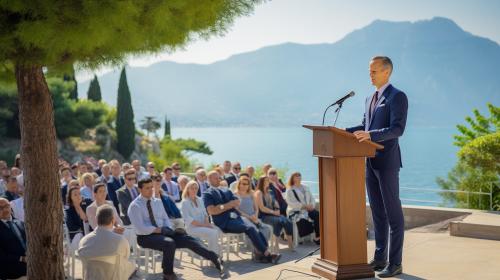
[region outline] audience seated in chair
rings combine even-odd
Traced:
[[[212,262],[223,277],[223,262],[216,253],[207,249],[201,241],[187,234],[185,230],[180,228],[173,230],[168,216],[164,209],[162,202],[160,200],[153,197],[153,185],[152,180],[148,178],[139,181],[138,185],[140,192],[139,197],[132,202],[128,210],[128,215],[137,235],[137,243],[142,247],[162,251],[163,255],[162,266],[164,279],[178,279],[174,273],[173,268],[175,252],[176,248],[186,248],[201,256],[205,259],[212,261]]]
[[[123,222],[116,211],[112,202],[106,200],[106,185],[103,183],[99,183],[94,186],[94,196],[95,200],[86,208],[86,214],[90,227],[93,229],[97,228],[98,224],[97,221],[97,210],[99,206],[105,205],[109,205],[113,206],[114,212],[114,219],[113,230],[115,233],[122,234],[124,230],[123,226]]]
[[[258,206],[254,197],[254,191],[251,189],[249,176],[243,173],[242,173],[238,181],[236,181],[235,190],[235,195],[240,201],[240,205],[236,208],[241,215],[241,217],[246,224],[255,227],[259,231],[265,236],[266,240],[270,241],[272,229],[272,226],[264,223],[259,219],[259,210]]]
[[[168,196],[164,195],[163,189],[161,187],[162,177],[158,173],[154,173],[151,177],[153,181],[154,197],[161,200],[165,210],[172,224],[174,229],[177,228],[185,228],[184,221],[180,211],[176,204],[171,200]]]
[[[130,246],[128,241],[121,235],[116,232],[115,226],[117,223],[116,219],[117,215],[116,210],[112,204],[105,203],[97,208],[96,216],[97,226],[93,232],[83,237],[80,242],[78,252],[79,257],[83,259],[86,264],[84,268],[84,280],[104,279],[115,280],[128,280],[135,270],[135,264],[128,260],[130,253]],[[117,264],[109,264],[104,261],[97,261],[99,258],[114,257],[115,255],[119,260]],[[102,190],[104,190],[104,184],[102,184]]]
[[[315,202],[313,197],[308,187],[301,184],[301,174],[298,172],[294,172],[290,177],[287,186],[288,188],[285,196],[287,203],[288,201],[287,216],[290,217],[295,215],[299,215],[295,219],[296,221],[300,221],[300,219],[311,219],[313,223],[315,235],[314,241],[319,245],[320,236],[319,213],[315,208]],[[296,225],[309,226],[310,224],[306,223],[298,224]],[[301,230],[299,227],[299,233]],[[304,229],[304,231],[308,231]]]
[[[16,279],[26,275],[26,264],[27,260],[26,255],[26,237],[24,223],[11,217],[11,208],[8,200],[4,198],[0,198],[0,268],[0,279]]]
[[[128,210],[129,206],[135,198],[136,199],[139,195],[139,189],[136,187],[137,177],[135,169],[130,169],[125,172],[124,176],[125,180],[125,185],[120,188],[120,189],[116,191],[117,198],[119,202],[121,217],[123,224],[127,226],[131,224],[130,220],[128,216]]]
[[[252,226],[246,225],[238,211],[235,208],[239,207],[240,203],[239,199],[234,196],[232,192],[227,189],[219,189],[220,175],[217,171],[211,171],[208,175],[208,179],[210,186],[208,190],[203,193],[203,201],[207,209],[208,214],[212,216],[214,222],[223,232],[230,233],[244,233],[251,239],[254,249],[255,260],[261,261],[277,263],[281,256],[278,254],[271,254],[268,249],[268,244],[266,238]]]
[[[65,211],[65,222],[69,232],[70,241],[72,242],[72,248],[77,248],[76,244],[78,244],[79,240],[73,240],[78,233],[80,237],[85,234],[84,223],[88,222],[88,220],[85,212],[88,205],[89,205],[93,202],[88,199],[82,199],[79,188],[70,188],[68,192],[67,199],[67,204],[68,208]]]
[[[121,168],[120,164],[117,160],[113,160],[109,162],[110,171],[111,169],[111,174],[106,182],[107,186],[108,199],[112,201],[119,214],[121,213],[119,205],[119,202],[118,197],[116,192],[124,185],[125,185],[125,181],[123,179],[120,175],[121,173]]]
[[[181,206],[182,215],[185,221],[187,233],[195,237],[208,241],[208,248],[213,251],[218,255],[221,256],[221,249],[219,243],[219,241],[221,234],[219,229],[209,222],[209,219],[202,199],[197,196],[199,187],[197,181],[190,181],[187,185],[182,195],[183,198]]]
[[[161,187],[169,198],[176,203],[181,201],[181,196],[179,187],[177,183],[173,181],[172,182],[173,171],[171,167],[166,167],[163,171],[163,183],[162,181]]]
[[[11,176],[7,179],[6,186],[6,190],[3,195],[3,198],[7,199],[9,202],[19,198],[20,197],[18,193],[19,189],[17,179],[15,176]]]
[[[291,221],[280,213],[280,207],[274,196],[270,192],[270,184],[268,176],[261,176],[258,181],[257,191],[255,193],[255,198],[256,202],[259,207],[259,215],[263,222],[272,226],[274,235],[275,235],[277,239],[280,235],[284,228],[289,248],[293,250],[293,226]]]

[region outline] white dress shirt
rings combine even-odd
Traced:
[[[164,183],[167,187],[167,192],[168,196],[172,198],[175,201],[179,201],[180,199],[180,192],[179,187],[177,183],[173,181],[169,181],[163,180],[163,185]]]
[[[93,201],[86,209],[86,214],[88,219],[89,225],[93,228],[91,229],[96,229],[98,225],[97,222],[97,209],[98,207],[96,201]],[[115,222],[121,226],[123,226],[124,225],[116,210],[116,209],[111,201],[105,201],[106,204],[112,206],[113,214],[114,214]]]
[[[14,200],[10,202],[10,203],[12,210],[12,216],[19,220],[24,222],[25,221],[24,204],[24,197],[20,197],[20,198]]]
[[[162,201],[153,197],[149,199],[147,199],[140,194],[130,205],[127,213],[131,222],[135,229],[137,235],[148,235],[152,234],[156,227],[152,225],[151,221],[147,207],[147,201],[151,199],[151,206],[153,214],[157,227],[167,227],[172,228],[169,218],[164,208]]]

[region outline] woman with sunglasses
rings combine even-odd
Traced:
[[[243,220],[247,225],[252,226],[258,231],[260,231],[268,241],[270,240],[272,228],[270,225],[262,223],[259,217],[259,208],[254,198],[254,192],[251,186],[249,177],[246,175],[241,175],[239,179],[235,184],[235,196],[239,198],[240,202],[239,207],[235,209],[240,213]]]

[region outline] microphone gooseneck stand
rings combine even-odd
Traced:
[[[336,105],[338,105],[338,106],[335,111],[336,115],[335,120],[333,126],[334,127],[335,127],[339,114],[343,104],[343,101],[337,104],[335,103],[328,106],[325,110],[323,115],[322,126],[324,126],[325,122],[325,117],[328,110],[330,108]]]

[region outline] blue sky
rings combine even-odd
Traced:
[[[308,44],[331,42],[337,41],[352,31],[363,27],[378,19],[394,21],[414,21],[428,19],[437,16],[450,18],[465,30],[479,36],[485,37],[500,43],[500,1],[490,0],[437,0],[433,1],[429,0],[379,0],[375,1],[361,0],[344,1],[336,0],[272,0],[257,6],[254,13],[247,17],[238,18],[230,30],[222,37],[214,37],[207,41],[194,41],[184,49],[169,54],[165,53],[153,56],[144,56],[131,58],[128,63],[132,66],[146,66],[159,61],[167,60],[185,63],[198,63],[205,64],[224,59],[234,54],[255,50],[265,46],[274,45],[286,42],[292,42]],[[84,80],[89,77],[89,73],[79,73],[79,80]],[[110,69],[104,69],[97,74],[110,71]]]

